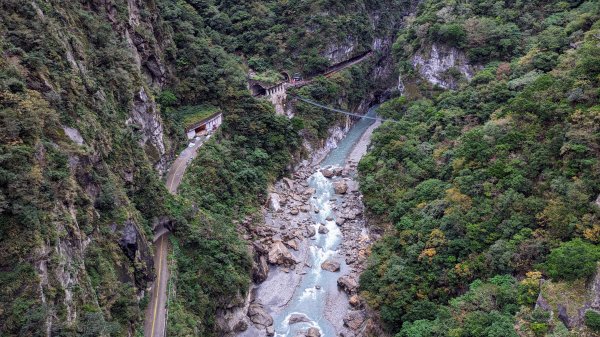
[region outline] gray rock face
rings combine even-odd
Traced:
[[[348,188],[348,186],[346,182],[342,180],[343,181],[337,181],[333,183],[334,190],[336,194],[344,194],[347,192]]]
[[[599,265],[596,271],[596,274],[591,284],[591,300],[590,307],[596,310],[600,310],[600,267]],[[597,203],[600,199],[600,195],[597,201]]]
[[[259,255],[253,266],[252,275],[254,282],[260,283],[267,279],[269,270],[269,267],[267,261],[267,257],[264,255]]]
[[[465,78],[469,79],[473,76],[473,71],[468,63],[466,55],[457,49],[445,47],[437,44],[433,44],[429,52],[423,51],[414,55],[412,63],[414,67],[422,77],[431,83],[444,88],[451,88],[455,87],[454,79],[449,78],[445,75],[448,70],[452,68],[457,68]]]
[[[167,169],[166,157],[165,155],[166,151],[163,139],[164,135],[162,121],[156,104],[148,95],[142,86],[139,91],[134,97],[132,110],[130,114],[132,116],[126,121],[127,125],[135,125],[140,128],[141,136],[141,145],[145,146],[146,152],[151,160],[155,161],[155,168],[162,174]]]
[[[79,145],[83,145],[84,141],[83,138],[78,130],[76,129],[65,126],[63,126],[63,130],[68,137],[74,142]]]
[[[250,305],[248,311],[248,315],[250,319],[254,324],[259,326],[266,327],[273,325],[273,320],[271,316],[263,309],[262,305],[254,303]]]
[[[275,241],[271,247],[268,254],[268,262],[272,264],[288,266],[295,265],[296,262],[286,246],[280,241]]]
[[[547,301],[544,298],[540,292],[536,301],[535,306],[536,309],[540,309],[544,311],[550,312],[551,310],[551,308]]]
[[[119,241],[119,245],[127,257],[132,261],[137,263],[134,263],[136,283],[142,284],[146,281],[151,281],[151,276],[148,272],[152,270],[153,260],[150,254],[150,250],[148,246],[140,233],[136,224],[133,221],[129,220],[125,222],[125,226],[121,233],[121,237]],[[142,274],[147,276],[142,278]]]
[[[559,303],[557,307],[558,311],[558,318],[565,326],[566,327],[570,329],[571,328],[571,324],[570,319],[568,315],[566,307],[560,304]]]
[[[324,270],[332,272],[339,272],[340,268],[340,263],[331,259],[327,259],[321,264],[321,268]]]
[[[337,282],[338,286],[344,290],[347,294],[351,294],[355,293],[358,289],[359,286],[358,283],[354,277],[349,275],[345,275],[339,278],[338,278]]]

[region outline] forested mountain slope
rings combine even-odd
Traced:
[[[234,221],[254,212],[264,202],[266,186],[303,155],[302,139],[318,143],[337,118],[300,104],[293,119],[275,115],[269,103],[251,98],[245,84],[250,69],[260,76],[280,78],[282,70],[313,74],[334,63],[373,48],[379,56],[366,64],[327,79],[323,78],[302,89],[302,94],[349,110],[370,102],[374,88],[387,90],[394,68],[376,62],[388,56],[394,35],[413,2],[385,1],[303,1],[134,0],[16,1],[0,3],[0,258],[0,334],[4,336],[128,336],[140,335],[149,282],[152,278],[153,227],[166,226],[174,231],[173,275],[178,297],[170,304],[169,335],[219,336],[215,321],[216,310],[228,306],[246,292],[252,264]],[[184,145],[183,123],[187,115],[208,107],[219,107],[224,113],[224,126],[201,151],[177,197],[168,194],[160,179],[173,157]]]
[[[477,1],[455,2],[431,0],[423,2],[396,41],[394,50],[404,96],[392,99],[380,107],[381,115],[401,121],[382,125],[374,135],[371,152],[360,162],[361,186],[367,207],[387,234],[384,239],[373,247],[370,267],[361,277],[362,293],[396,336],[594,336],[599,332],[598,289],[593,280],[600,254],[600,90],[600,4],[596,1]],[[426,61],[421,57],[436,54]],[[540,278],[547,279],[540,288]]]

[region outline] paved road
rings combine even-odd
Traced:
[[[149,304],[145,312],[144,337],[164,337],[166,328],[167,309],[166,305],[167,301],[167,292],[169,275],[167,259],[169,243],[168,242],[169,231],[165,228],[160,228],[155,231],[154,241],[156,250],[154,257],[154,266],[156,273],[156,279],[151,287]],[[170,193],[175,194],[186,169],[197,154],[197,150],[206,140],[205,136],[200,139],[195,141],[193,146],[185,148],[174,162],[167,174],[166,187]]]
[[[164,233],[158,240],[155,245],[156,249],[154,265],[157,276],[151,290],[151,300],[146,311],[144,330],[144,336],[151,337],[165,336],[166,316],[167,286],[169,278],[167,261],[168,245],[168,233]]]
[[[187,167],[190,163],[197,155],[197,149],[206,141],[206,137],[200,137],[200,139],[195,141],[193,147],[188,147],[182,151],[176,160],[175,160],[166,176],[166,187],[170,193],[175,194],[178,187],[181,182],[184,173]]]

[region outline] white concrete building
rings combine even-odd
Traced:
[[[222,113],[218,112],[194,124],[186,129],[187,138],[191,139],[197,136],[205,135],[213,133],[222,123]]]

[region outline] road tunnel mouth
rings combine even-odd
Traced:
[[[253,96],[262,96],[266,95],[266,88],[257,83],[254,83],[251,87],[251,92]]]

